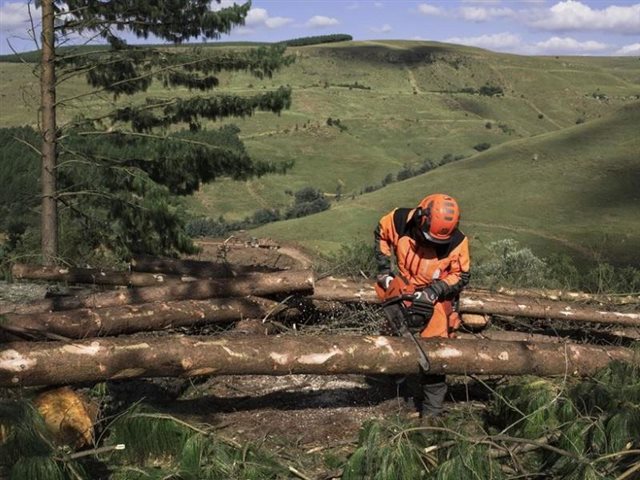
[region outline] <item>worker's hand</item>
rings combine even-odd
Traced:
[[[390,287],[389,286],[393,279],[393,276],[389,274],[382,274],[377,276],[377,284],[385,290],[386,290]]]
[[[414,303],[416,302],[423,303],[427,303],[431,305],[435,304],[439,296],[436,290],[432,287],[428,287],[424,289],[414,293]]]
[[[434,312],[434,304],[423,296],[425,295],[420,295],[424,292],[417,292],[414,295],[414,299],[410,308],[411,312],[425,317],[430,320]]]

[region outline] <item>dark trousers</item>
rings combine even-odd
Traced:
[[[400,394],[406,401],[413,400],[415,408],[420,412],[422,416],[437,416],[442,414],[444,400],[447,392],[446,376],[420,373],[406,376],[400,387]]]
[[[422,406],[422,416],[437,416],[442,414],[444,400],[447,392],[446,375],[440,375],[426,374],[422,373],[420,376],[420,381],[423,395]]]

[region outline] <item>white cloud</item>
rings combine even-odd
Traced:
[[[249,27],[259,27],[264,26],[270,29],[278,28],[284,26],[293,22],[293,19],[285,17],[271,17],[266,9],[260,8],[251,8],[249,11],[245,19],[245,25]]]
[[[389,24],[385,24],[381,26],[383,27],[370,27],[370,30],[375,33],[388,33],[392,31],[393,29]]]
[[[572,0],[565,0],[556,4],[549,9],[536,11],[529,22],[531,26],[541,30],[556,31],[589,30],[610,31],[615,33],[640,34],[640,3],[627,6],[620,6],[612,5],[602,9],[594,9],[580,1]]]
[[[293,19],[285,17],[270,17],[264,22],[267,27],[272,29],[281,27],[289,24],[293,22]]]
[[[495,8],[473,7],[463,7],[459,9],[460,16],[465,20],[477,22],[485,22],[495,18],[513,17],[515,13],[511,8]]]
[[[490,49],[501,50],[512,50],[518,48],[522,43],[519,36],[508,32],[492,34],[472,37],[453,37],[445,40],[445,42],[467,45]]]
[[[383,2],[377,1],[373,3],[374,7],[379,8],[383,7]]]
[[[0,31],[4,33],[25,33],[27,29],[30,29],[29,12],[28,6],[26,3],[16,2],[8,2],[1,6],[0,7]],[[37,23],[39,19],[39,14],[37,13],[34,4],[31,7],[31,13],[34,18],[34,23]]]
[[[614,55],[627,56],[640,56],[640,43],[633,43],[635,44],[626,45],[622,47],[615,52],[614,51]]]
[[[426,3],[422,3],[417,6],[419,12],[424,15],[440,15],[444,14],[444,10],[438,7]]]
[[[590,53],[601,52],[609,47],[607,44],[595,41],[579,41],[569,37],[553,37],[545,41],[536,43],[533,47],[537,53],[560,53],[564,54],[579,53]]]
[[[312,28],[322,28],[330,26],[338,25],[339,21],[336,18],[318,15],[312,17],[306,22],[305,26]]]

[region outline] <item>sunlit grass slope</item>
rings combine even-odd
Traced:
[[[474,156],[411,179],[393,184],[375,192],[337,203],[328,211],[301,219],[270,224],[257,230],[256,235],[297,242],[312,249],[325,252],[359,240],[369,241],[379,216],[397,206],[413,206],[426,194],[432,192],[446,192],[459,198],[463,214],[462,229],[472,237],[474,248],[479,252],[492,240],[509,237],[518,239],[544,255],[555,252],[564,252],[584,260],[603,259],[619,264],[640,265],[640,118],[640,103],[635,102],[604,118],[530,138],[511,141]]]
[[[222,75],[220,91],[251,95],[288,83],[293,89],[293,107],[279,116],[264,113],[231,121],[239,125],[249,152],[258,160],[296,161],[287,175],[271,175],[245,182],[219,181],[205,186],[189,203],[194,214],[238,220],[262,208],[285,207],[293,200],[288,193],[310,185],[332,195],[339,187],[344,198],[328,212],[296,221],[280,222],[259,229],[256,234],[291,240],[325,252],[358,239],[368,240],[379,216],[396,205],[412,206],[427,192],[445,191],[458,196],[463,206],[463,228],[471,234],[478,252],[491,240],[514,236],[541,253],[568,252],[589,260],[600,256],[616,263],[640,263],[639,133],[640,63],[637,58],[575,57],[527,57],[494,53],[479,49],[431,42],[393,41],[366,41],[290,48],[297,62],[269,79],[259,80],[241,72]],[[30,65],[0,62],[0,126],[36,124],[38,85]],[[82,79],[70,79],[61,84],[58,93],[62,123],[79,114],[103,113],[115,105],[142,102],[142,97],[114,99],[107,95],[69,99],[88,91]],[[371,194],[359,195],[366,186],[379,184],[388,173],[396,173],[406,164],[417,165],[427,159],[440,160],[445,154],[470,157],[408,181],[397,183]],[[492,97],[461,92],[488,84],[502,87],[505,95]],[[184,88],[169,93],[156,86],[150,93],[156,97],[193,94]],[[472,146],[487,142],[493,147],[479,155]],[[327,124],[327,118],[339,119],[345,130]],[[213,54],[224,47],[204,47],[205,54]]]
[[[476,153],[472,146],[486,142],[493,146],[570,127],[578,121],[590,122],[630,102],[640,94],[640,63],[634,58],[527,57],[494,53],[479,49],[432,42],[398,41],[368,41],[330,44],[289,49],[296,62],[270,79],[259,80],[244,73],[225,74],[221,78],[221,91],[251,95],[286,83],[293,87],[293,107],[279,116],[263,113],[244,119],[232,119],[240,127],[248,149],[254,158],[262,160],[295,160],[295,165],[287,175],[271,175],[241,183],[222,180],[205,186],[189,204],[195,213],[212,217],[222,214],[229,219],[242,218],[260,208],[284,207],[292,201],[286,193],[310,185],[332,195],[339,188],[344,195],[358,194],[367,186],[378,184],[389,173],[395,173],[406,164],[418,164],[427,159],[437,160],[446,154],[471,156]],[[0,63],[1,126],[35,124],[38,93],[37,80],[30,65]],[[72,79],[61,83],[58,96],[64,106],[60,111],[62,121],[70,120],[74,115],[103,112],[115,105],[142,102],[142,97],[114,99],[107,95],[77,98],[73,103],[63,101],[88,91],[82,79]],[[465,88],[478,88],[488,83],[504,88],[504,96],[490,97],[459,92]],[[169,93],[154,86],[150,94],[160,97],[170,95],[192,95],[186,88]],[[328,117],[339,120],[346,130],[327,125]],[[204,47],[206,55],[229,47]]]

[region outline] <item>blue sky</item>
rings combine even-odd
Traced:
[[[222,40],[245,40],[276,41],[296,37],[334,33],[349,33],[357,40],[390,39],[434,40],[478,46],[496,51],[524,54],[632,55],[640,56],[640,3],[636,0],[439,0],[423,1],[385,0],[254,0],[245,26],[238,28]],[[28,10],[26,1],[0,0],[0,53],[11,53],[7,40],[18,51],[33,50],[33,42],[28,39]],[[223,0],[223,4],[230,4],[233,0]]]

